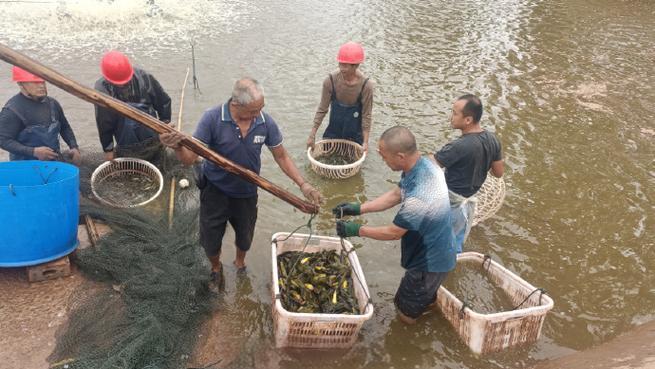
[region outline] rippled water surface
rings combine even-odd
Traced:
[[[340,201],[372,199],[393,187],[400,175],[389,171],[374,151],[358,176],[339,182],[322,179],[311,173],[303,150],[324,77],[336,68],[335,55],[339,45],[349,39],[364,43],[368,55],[362,69],[377,82],[372,138],[396,123],[412,127],[424,152],[433,152],[459,134],[449,128],[448,115],[453,98],[467,91],[479,94],[485,104],[484,127],[497,133],[502,142],[507,165],[508,198],[497,215],[474,229],[465,248],[489,254],[533,284],[546,289],[556,303],[546,320],[540,341],[532,347],[480,358],[470,354],[444,319],[434,314],[407,328],[396,319],[392,299],[402,273],[398,243],[355,239],[377,312],[364,326],[358,342],[351,351],[318,355],[274,350],[270,305],[270,237],[274,232],[291,230],[308,218],[266,193],[261,193],[259,218],[246,286],[227,279],[227,301],[236,304],[225,310],[227,328],[243,351],[235,359],[239,366],[302,368],[427,368],[438,367],[461,368],[518,367],[596,345],[655,317],[655,239],[653,232],[655,190],[655,72],[655,3],[649,1],[569,0],[428,1],[372,0],[355,3],[344,1],[154,1],[79,1],[0,3],[0,40],[90,86],[97,79],[100,54],[111,47],[123,50],[160,80],[177,102],[186,69],[191,63],[190,43],[196,43],[196,63],[201,92],[187,91],[183,129],[190,133],[204,110],[227,99],[234,79],[249,74],[264,82],[267,98],[266,107],[285,132],[285,145],[308,178],[324,192],[328,201],[316,225],[321,234],[335,234],[328,209]],[[92,106],[51,86],[50,93],[60,100],[84,150],[99,150]],[[265,153],[262,175],[298,193]],[[18,90],[9,80],[10,66],[0,63],[0,101],[5,101]],[[393,211],[365,216],[367,224],[390,223]],[[224,248],[228,265],[233,255],[230,233]]]

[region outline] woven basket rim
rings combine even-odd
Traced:
[[[163,176],[160,170],[156,166],[149,162],[143,159],[124,157],[126,158],[117,158],[103,163],[96,168],[92,174],[91,179],[91,189],[94,196],[103,203],[116,208],[133,208],[145,205],[153,201],[160,195],[163,190],[164,184]],[[123,162],[131,162],[140,164],[145,166],[152,170],[156,175],[159,184],[157,192],[150,198],[137,204],[132,204],[124,206],[119,205],[106,200],[100,196],[98,194],[95,187],[96,183],[99,179],[98,178],[99,173],[104,169],[116,163],[121,163]]]
[[[359,148],[363,153],[361,158],[354,162],[346,165],[331,165],[319,162],[312,156],[313,148],[309,147],[307,150],[307,156],[310,162],[318,167],[326,169],[337,170],[343,170],[356,168],[360,166],[364,161],[367,155],[366,151],[363,151],[363,147],[356,142],[344,139],[324,139],[316,142],[315,145],[317,145],[325,142],[338,143],[344,143]]]

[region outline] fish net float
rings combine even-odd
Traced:
[[[91,188],[94,195],[99,201],[107,205],[118,208],[133,208],[145,205],[156,199],[161,193],[163,189],[163,176],[157,167],[150,163],[144,160],[133,158],[118,158],[111,161],[107,161],[96,168],[91,177]],[[143,185],[144,188],[134,188],[140,192],[131,194],[125,189],[130,182],[136,182],[137,185]],[[108,192],[119,190],[123,192],[120,196],[110,196]],[[153,193],[149,196],[143,197],[143,193]],[[145,188],[146,183],[151,188]],[[113,188],[115,186],[121,186],[117,189]]]
[[[498,178],[492,175],[487,175],[487,178],[478,192],[474,195],[476,203],[472,224],[474,226],[493,216],[498,211],[502,205],[506,194],[506,186],[502,177]]]
[[[359,172],[366,157],[363,147],[355,142],[343,139],[327,139],[316,142],[313,148],[311,146],[307,151],[307,156],[310,162],[312,170],[321,176],[333,179],[343,179],[351,177]],[[341,158],[349,164],[333,164],[322,162],[321,158]]]

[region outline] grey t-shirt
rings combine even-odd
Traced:
[[[502,160],[501,144],[493,133],[486,131],[481,131],[483,132],[464,134],[457,139],[447,144],[434,155],[436,160],[446,169],[446,180],[449,190],[465,197],[469,197],[475,194],[480,188],[486,179],[487,174],[491,167],[491,163],[495,161]]]

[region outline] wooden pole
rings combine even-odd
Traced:
[[[168,219],[169,230],[172,229],[174,211],[175,201],[176,180],[176,176],[172,176],[170,186],[169,206]],[[181,126],[183,113],[184,101],[185,90],[189,75],[189,68],[187,67],[186,73],[183,84],[181,90],[180,104],[179,106],[177,126],[176,127],[178,131],[181,131]]]
[[[96,105],[113,110],[118,113],[142,124],[160,134],[176,131],[173,127],[166,125],[155,118],[116,99],[90,88],[83,86],[75,81],[0,43],[0,59],[23,69],[40,77],[63,90]],[[311,214],[318,212],[318,206],[302,199],[277,186],[254,172],[238,165],[207,148],[204,144],[190,136],[182,133],[186,138],[180,143],[185,147],[227,171],[243,179],[256,185],[297,208],[303,212]]]

